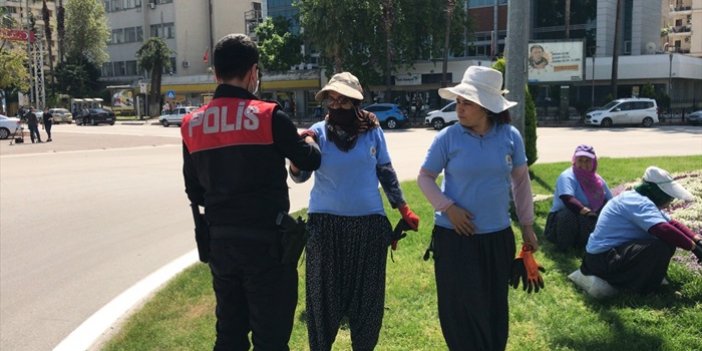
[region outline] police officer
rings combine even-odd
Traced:
[[[255,95],[259,85],[258,48],[248,36],[241,34],[230,34],[217,41],[213,56],[214,70],[218,84],[211,102],[184,117],[182,126],[185,190],[191,202],[204,207],[206,220],[210,230],[209,262],[216,299],[217,335],[214,350],[248,350],[251,344],[247,336],[250,331],[255,350],[287,350],[297,301],[297,277],[296,262],[281,262],[281,230],[276,224],[277,214],[289,211],[289,200],[285,163],[287,158],[301,169],[313,171],[319,167],[321,160],[320,151],[312,137],[300,137],[293,123],[277,104],[259,100]]]

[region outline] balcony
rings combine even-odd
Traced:
[[[691,14],[692,12],[692,6],[690,5],[686,5],[688,6],[670,6],[670,13],[681,14],[681,13],[684,14],[686,13]]]
[[[690,25],[681,25],[679,26],[672,26],[668,27],[668,34],[691,34],[692,29]]]

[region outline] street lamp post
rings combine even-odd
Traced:
[[[672,66],[673,54],[673,50],[669,50],[669,79],[667,89],[667,94],[670,98],[672,87]]]
[[[591,107],[595,107],[595,64],[596,52],[597,46],[592,46],[591,49],[592,65],[592,69],[591,90]]]

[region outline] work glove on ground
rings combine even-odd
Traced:
[[[397,207],[403,219],[409,226],[411,230],[417,231],[419,224],[420,219],[409,207],[406,203],[405,203]]]
[[[533,291],[537,293],[544,288],[544,282],[539,272],[545,272],[545,269],[536,262],[533,256],[533,251],[531,247],[525,244],[522,248],[518,256],[512,263],[512,270],[509,283],[513,288],[517,288],[520,280],[522,281],[523,289],[529,293]]]

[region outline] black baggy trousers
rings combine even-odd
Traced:
[[[434,255],[440,325],[449,350],[454,351],[468,351],[478,350],[482,351],[505,350],[508,336],[508,286],[512,263],[515,257],[515,243],[514,234],[511,228],[491,233],[463,236],[450,229],[435,226],[433,234],[434,238]]]
[[[297,299],[298,276],[295,263],[281,264],[280,241],[267,242],[238,236],[214,235],[216,231],[211,231],[210,254],[209,264],[213,279],[213,286],[216,298],[217,336],[214,351],[240,351],[249,350],[251,345],[248,335],[251,331],[251,341],[256,351],[289,351],[288,344],[292,329]],[[277,237],[278,232],[271,232],[271,237]]]

